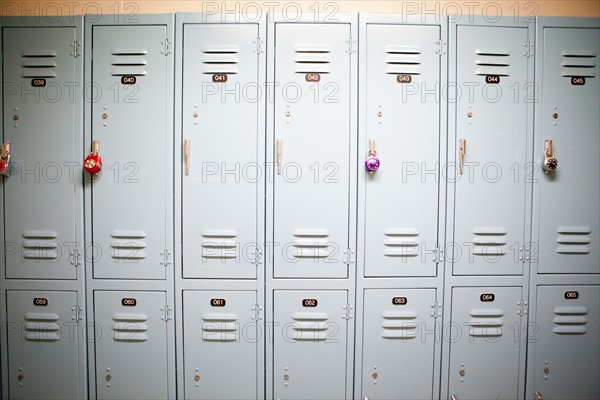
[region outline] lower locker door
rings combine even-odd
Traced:
[[[307,291],[275,290],[274,295],[274,352],[273,391],[275,399],[346,399],[347,339],[347,291],[343,290],[319,291]]]
[[[258,397],[257,386],[257,355],[259,340],[262,334],[256,323],[256,291],[221,291],[217,292],[199,291],[183,291],[185,399],[254,399]]]
[[[451,335],[450,339],[449,391],[448,397],[455,396],[457,400],[470,399],[503,399],[512,400],[520,398],[519,392],[521,339],[519,335],[522,329],[521,313],[522,287],[464,287],[452,289]]]
[[[366,289],[364,300],[363,353],[362,378],[362,398],[375,399],[431,399],[433,394],[434,351],[436,330],[433,306],[436,300],[436,289]]]
[[[95,291],[94,296],[95,324],[96,336],[95,340],[96,366],[96,387],[97,397],[101,399],[153,399],[166,398],[168,394],[167,378],[168,372],[167,341],[165,317],[166,294],[161,292]]]
[[[534,370],[528,372],[534,388],[528,385],[528,394],[532,399],[537,391],[544,400],[553,399],[600,399],[600,347],[599,334],[600,286],[539,286],[537,293],[537,312],[535,324],[531,325],[537,330],[530,334],[531,348],[536,356]]]
[[[76,292],[33,291],[12,291],[7,291],[7,309],[8,371],[9,398],[14,399],[73,399],[79,397],[80,372],[78,366],[78,341],[81,336],[78,323],[74,321],[77,298]]]

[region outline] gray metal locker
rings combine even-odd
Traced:
[[[183,24],[183,106],[181,111],[183,124],[182,141],[183,145],[182,202],[183,278],[256,278],[256,263],[260,259],[259,208],[263,203],[264,167],[264,138],[260,115],[263,111],[264,92],[259,83],[263,78],[259,76],[259,61],[260,49],[258,24]]]
[[[279,399],[313,398],[318,399],[346,399],[347,326],[350,313],[346,290],[314,290],[310,291],[290,290],[275,290],[274,294],[273,389],[273,397]]]
[[[183,320],[185,399],[254,399],[262,397],[257,391],[258,376],[257,365],[259,351],[259,340],[263,333],[261,326],[257,324],[256,291],[183,291]],[[231,384],[223,384],[225,378]]]
[[[350,24],[276,23],[274,35],[277,52],[275,59],[275,101],[273,157],[275,161],[273,185],[274,217],[273,223],[274,273],[275,278],[344,278],[348,276],[346,260],[349,243],[350,161],[351,140],[354,136],[351,129],[351,52],[352,46]]]
[[[536,182],[540,181],[536,215],[539,238],[537,252],[539,273],[600,273],[599,241],[600,221],[598,202],[600,187],[598,179],[589,177],[589,172],[598,170],[600,164],[597,153],[600,146],[600,117],[598,110],[600,103],[598,93],[600,92],[598,58],[600,51],[600,28],[582,28],[543,27],[543,55],[540,61],[542,65],[541,87],[540,128],[536,134],[536,146],[534,150],[536,165]],[[544,162],[550,158],[558,159],[558,169],[544,173]],[[551,155],[545,156],[547,144],[552,146]]]
[[[535,323],[530,325],[533,330],[529,333],[530,355],[535,357],[534,370],[529,372],[529,381],[532,387],[528,388],[528,396],[546,400],[553,399],[600,399],[600,344],[598,340],[600,332],[600,286],[537,286],[537,309]]]
[[[94,291],[94,309],[95,335],[94,340],[96,363],[96,396],[100,399],[147,399],[166,398],[168,394],[167,376],[170,368],[167,355],[167,325],[165,319],[171,318],[166,305],[166,296],[165,292],[123,291]]]
[[[469,399],[502,399],[513,400],[521,397],[518,392],[519,380],[522,374],[521,361],[521,344],[524,340],[519,336],[525,322],[522,317],[525,310],[523,304],[521,287],[453,287],[452,292],[452,306],[450,326],[450,337],[445,337],[450,347],[449,382],[448,397],[455,396],[456,400]]]
[[[91,120],[92,140],[99,142],[103,166],[100,176],[92,178],[92,204],[93,278],[140,279],[164,279],[166,266],[171,262],[166,235],[170,218],[171,187],[172,131],[167,113],[172,111],[168,81],[173,78],[167,74],[169,48],[166,25],[97,26],[93,26],[92,105]]]
[[[7,324],[3,329],[7,328],[8,352],[8,392],[11,399],[69,399],[78,398],[80,377],[78,348],[82,335],[79,319],[77,296],[76,292],[62,291],[24,291],[10,290],[6,292]],[[63,383],[68,379],[68,384]]]
[[[75,250],[82,244],[80,228],[81,191],[77,189],[81,178],[80,155],[81,137],[80,123],[81,99],[76,94],[81,92],[81,64],[78,60],[79,51],[75,26],[67,27],[3,27],[3,38],[3,143],[10,143],[10,164],[3,180],[4,228],[4,242],[3,251],[6,261],[6,278],[32,279],[77,279]]]
[[[376,24],[368,23],[367,28],[366,51],[366,128],[361,131],[360,141],[367,151],[359,157],[367,157],[369,151],[375,151],[381,162],[380,168],[371,173],[365,171],[364,218],[364,254],[365,276],[436,276],[435,250],[438,245],[440,134],[442,121],[440,117],[441,105],[430,92],[426,97],[424,90],[440,94],[441,60],[442,48],[440,26],[396,25]]]
[[[362,382],[362,393],[359,398],[378,399],[432,399],[433,395],[435,333],[437,329],[435,315],[436,289],[366,289],[364,296],[363,347]]]
[[[450,165],[447,179],[455,185],[453,242],[455,246],[453,270],[454,275],[521,275],[523,271],[523,248],[525,244],[527,209],[527,189],[529,185],[525,176],[529,160],[528,144],[531,139],[531,100],[526,97],[532,91],[533,76],[528,72],[534,60],[530,57],[529,29],[525,26],[468,26],[458,25],[456,29],[456,93],[450,96],[455,98],[456,126],[449,129],[455,129],[456,141],[454,150],[457,166]]]

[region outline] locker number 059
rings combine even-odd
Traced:
[[[37,297],[33,299],[33,305],[38,306],[48,306],[49,303],[47,298]]]

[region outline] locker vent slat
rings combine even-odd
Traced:
[[[418,325],[416,321],[418,314],[416,311],[412,310],[395,311],[387,310],[381,314],[382,320],[381,325],[383,329],[381,336],[385,339],[401,339],[405,340],[410,339],[414,339],[417,337]]]
[[[58,323],[59,319],[58,315],[54,313],[35,313],[31,312],[24,315],[25,322],[24,326],[25,334],[25,341],[44,342],[51,342],[60,340],[61,329]]]
[[[330,62],[331,64],[331,58],[330,56],[331,50],[329,46],[313,45],[298,45],[295,49],[294,64],[295,62],[295,73],[300,74],[314,73],[325,74],[329,74],[331,71]]]
[[[57,59],[57,52],[52,50],[45,50],[24,50],[21,54],[22,59],[21,66],[21,74],[22,78],[56,78]]]
[[[505,236],[507,233],[507,229],[500,227],[478,227],[473,230],[474,236],[471,241],[472,245],[472,254],[478,256],[490,256],[494,257],[506,255],[506,244],[507,244]]]
[[[202,338],[203,342],[222,342],[220,343],[237,342],[239,339],[239,328],[238,315],[231,313],[206,313],[202,315],[203,324],[202,322]]]
[[[296,229],[293,234],[297,238],[293,243],[295,250],[294,257],[298,259],[323,259],[329,257],[331,252],[331,246],[327,239],[330,233],[326,230],[320,229]]]
[[[23,249],[22,254],[23,258],[29,260],[53,260],[58,259],[58,245],[55,240],[57,237],[57,233],[53,231],[34,231],[31,230],[23,232],[22,236],[25,240],[21,243]]]
[[[597,56],[596,52],[584,50],[574,49],[572,50],[567,50],[562,53],[562,60],[561,65],[562,69],[561,74],[564,77],[585,77],[592,78],[596,76],[596,60]]]
[[[469,331],[469,336],[477,338],[497,338],[502,336],[502,331],[503,321],[501,318],[505,313],[502,309],[471,309],[469,313],[472,318],[468,321]]]
[[[148,316],[146,314],[134,313],[115,313],[112,318],[115,323],[110,327],[113,331],[113,340],[116,342],[146,342],[149,338],[146,332],[148,329],[148,325],[144,322],[148,320]]]
[[[421,66],[421,49],[417,47],[408,47],[388,45],[385,50],[387,55],[386,58],[386,62],[385,73],[397,75],[399,74],[416,75],[420,75],[421,71],[420,64]]]
[[[147,244],[144,240],[139,240],[146,237],[146,233],[142,231],[130,231],[118,230],[111,233],[111,237],[113,241],[111,244],[111,257],[116,260],[134,261],[146,259],[147,255],[142,249],[146,248]]]
[[[590,238],[591,228],[584,226],[562,226],[557,228],[559,235],[556,240],[558,244],[556,251],[559,254],[570,254],[574,255],[581,254],[589,254],[591,251],[591,236]]]
[[[297,312],[292,315],[292,318],[296,321],[291,325],[294,332],[292,339],[296,341],[304,342],[309,341],[319,342],[327,340],[329,325],[327,322],[329,314],[321,312]]]
[[[554,324],[553,333],[561,335],[570,335],[568,334],[581,335],[587,333],[587,317],[588,311],[587,307],[577,306],[571,307],[563,306],[554,308],[555,317],[553,320]]]
[[[238,258],[238,242],[231,240],[238,236],[236,230],[218,229],[213,230],[207,230],[202,233],[202,237],[208,239],[201,242],[202,254],[202,258],[206,260],[211,259],[216,259],[225,260]]]
[[[147,50],[143,49],[119,49],[111,51],[112,58],[111,59],[111,64],[112,68],[111,73],[112,76],[146,76],[147,72],[146,67],[148,63],[147,56]]]
[[[384,247],[383,252],[384,255],[390,257],[415,257],[419,255],[419,246],[418,237],[420,233],[417,229],[409,228],[392,228],[384,230],[384,235],[385,237],[383,243]]]
[[[217,47],[208,47],[203,50],[202,63],[203,63],[202,72],[204,74],[237,74],[239,71],[238,66],[239,62],[239,58],[237,55],[240,49],[236,46],[219,46]]]
[[[510,76],[510,52],[506,49],[476,49],[476,56],[475,60],[476,68],[476,74],[482,76],[491,75],[506,76]]]

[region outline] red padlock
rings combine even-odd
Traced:
[[[4,142],[2,144],[0,158],[0,174],[8,175],[9,172],[9,168],[8,168],[10,160],[10,142]]]
[[[100,172],[102,165],[102,161],[99,155],[99,141],[92,141],[92,150],[90,154],[86,157],[83,163],[83,167],[85,171],[91,174],[97,174]]]

